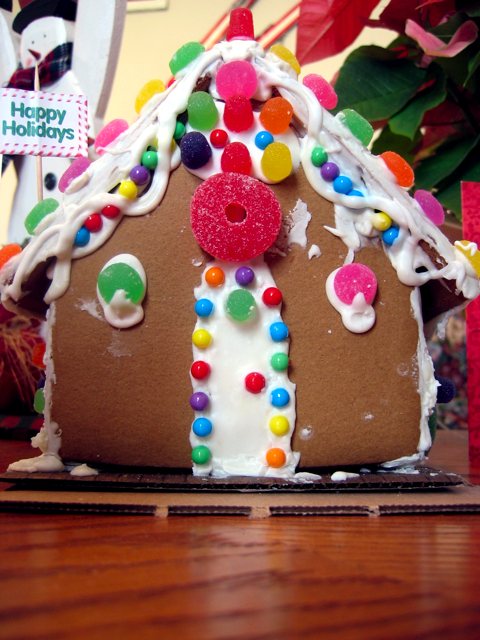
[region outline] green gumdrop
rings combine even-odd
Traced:
[[[236,289],[229,294],[226,304],[226,312],[232,319],[238,322],[245,322],[254,318],[256,314],[256,303],[252,294],[248,291],[244,289]]]
[[[188,100],[187,108],[189,124],[195,129],[202,131],[207,131],[214,128],[218,120],[218,112],[213,99],[207,92],[198,91],[191,94]]]
[[[272,355],[270,363],[272,367],[275,371],[283,371],[287,368],[289,363],[289,359],[288,355],[284,353],[279,352]]]
[[[137,271],[127,264],[121,262],[110,265],[100,272],[97,283],[99,291],[103,299],[108,303],[110,303],[116,291],[121,290],[125,290],[126,298],[135,304],[141,303],[145,294],[145,286],[140,276]]]
[[[315,167],[319,167],[328,161],[328,154],[322,146],[317,146],[312,150],[311,157],[311,162]]]
[[[172,57],[169,63],[170,70],[173,75],[175,75],[184,68],[205,51],[205,47],[200,42],[188,42],[177,50]]]
[[[368,146],[372,139],[374,131],[372,126],[366,119],[353,109],[345,109],[338,114],[338,115],[342,121],[356,138],[365,146]]]
[[[36,392],[34,396],[33,405],[35,412],[39,414],[43,414],[44,413],[45,405],[45,401],[44,390],[45,389],[41,388],[36,391]]]
[[[200,445],[192,449],[192,461],[197,464],[201,465],[206,464],[210,461],[211,457],[211,453],[209,448],[204,445]]]
[[[59,205],[58,201],[53,198],[47,198],[37,203],[26,217],[24,224],[27,231],[30,235],[34,234],[35,230],[41,221],[48,215],[52,213],[57,209]]]

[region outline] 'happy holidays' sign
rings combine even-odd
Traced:
[[[19,155],[59,156],[66,157],[87,156],[88,148],[88,122],[87,101],[85,96],[70,94],[60,94],[37,91],[20,91],[16,89],[1,89],[0,94],[0,154]]]

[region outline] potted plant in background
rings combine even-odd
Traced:
[[[301,64],[317,61],[341,52],[352,43],[366,26],[386,28],[397,34],[386,48],[374,45],[357,47],[346,59],[334,80],[339,102],[334,112],[347,108],[354,109],[373,124],[377,132],[370,150],[377,155],[388,149],[400,153],[415,169],[415,188],[431,190],[447,210],[461,221],[460,181],[480,181],[480,40],[478,36],[480,21],[480,3],[474,0],[391,0],[387,3],[376,0],[302,0],[297,35],[297,56]],[[369,17],[378,4],[385,5],[376,20]]]

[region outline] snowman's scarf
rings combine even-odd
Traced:
[[[40,87],[44,87],[54,82],[60,78],[71,68],[72,58],[73,43],[69,42],[60,45],[47,54],[47,55],[38,66],[39,74]],[[34,85],[35,67],[26,68],[26,69],[20,67],[12,75],[7,85],[8,88],[14,88],[26,90],[34,90]]]

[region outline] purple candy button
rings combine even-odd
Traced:
[[[196,392],[191,395],[190,400],[190,405],[193,410],[198,411],[203,411],[207,407],[209,403],[209,399],[207,394],[203,392]]]

